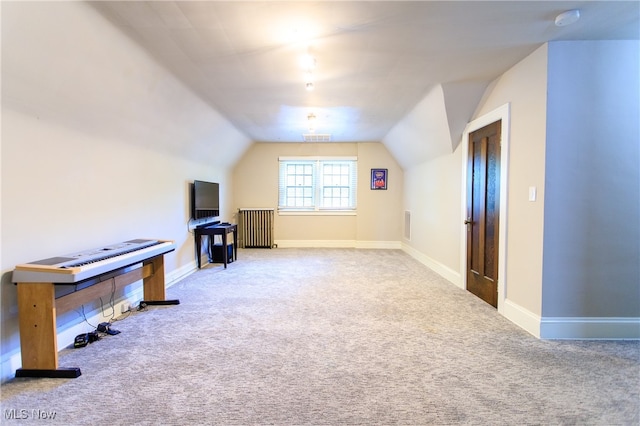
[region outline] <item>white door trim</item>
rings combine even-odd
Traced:
[[[467,250],[467,238],[466,225],[462,222],[466,219],[467,205],[467,170],[469,134],[487,125],[501,120],[500,191],[499,245],[498,260],[499,265],[498,272],[498,311],[503,315],[504,304],[507,294],[506,264],[507,243],[507,217],[508,171],[510,123],[510,104],[508,103],[468,123],[463,133],[461,145],[462,153],[462,193],[460,222],[461,230],[461,274],[463,289],[467,288],[466,266]]]

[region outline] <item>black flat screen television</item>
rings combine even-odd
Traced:
[[[192,186],[192,199],[191,211],[193,219],[203,219],[219,217],[220,213],[219,192],[219,184],[217,183],[195,180]]]

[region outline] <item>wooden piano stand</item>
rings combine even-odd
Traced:
[[[111,273],[109,278],[88,287],[55,299],[55,284],[50,282],[17,282],[17,291],[22,367],[16,371],[16,377],[76,378],[82,374],[79,368],[59,368],[58,363],[58,354],[56,332],[56,315],[73,309],[82,304],[89,302],[142,279],[144,298],[148,304],[176,304],[180,302],[165,300],[164,253],[142,261],[142,267],[115,276]]]

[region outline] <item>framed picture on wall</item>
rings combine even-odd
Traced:
[[[388,169],[371,169],[371,190],[387,190]]]

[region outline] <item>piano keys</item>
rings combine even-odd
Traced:
[[[16,266],[13,272],[12,279],[13,283],[46,282],[61,284],[69,284],[76,283],[107,272],[139,263],[149,258],[175,250],[175,243],[171,241],[144,239],[135,239],[120,243],[61,256],[44,259]]]

